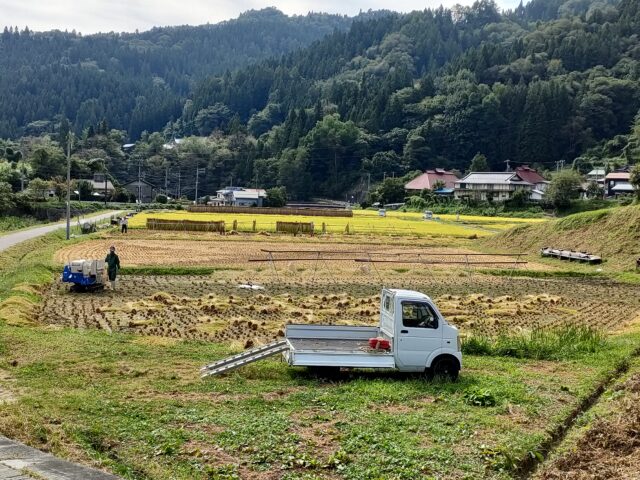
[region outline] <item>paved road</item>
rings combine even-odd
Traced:
[[[0,480],[31,480],[35,478],[47,480],[121,480],[119,477],[97,470],[75,464],[57,458],[25,445],[0,436]]]
[[[0,236],[0,252],[20,243],[42,236],[62,228],[66,228],[66,222],[51,224],[19,231],[5,235]],[[121,212],[119,211],[113,211],[94,216],[84,217],[84,219],[93,221],[106,219]],[[71,223],[72,226],[76,225],[76,218],[74,217]]]

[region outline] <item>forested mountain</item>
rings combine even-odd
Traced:
[[[105,118],[112,127],[128,131],[136,139],[143,130],[155,131],[181,115],[183,102],[196,80],[212,74],[218,74],[299,49],[335,30],[347,29],[353,20],[345,16],[321,14],[288,17],[275,8],[246,12],[237,19],[213,25],[156,28],[143,33],[109,33],[85,36],[75,33],[55,31],[38,33],[6,27],[0,38],[0,138],[39,133],[51,128],[51,122],[66,116],[79,131]]]
[[[640,3],[636,0],[535,0],[512,11],[500,12],[492,0],[482,0],[469,7],[372,16],[355,20],[349,29],[332,33],[302,49],[198,80],[184,103],[176,100],[175,110],[162,116],[149,101],[152,95],[145,91],[145,102],[132,107],[131,118],[153,120],[157,133],[148,128],[128,156],[115,150],[125,135],[96,120],[75,147],[74,164],[78,172],[88,172],[91,158],[104,158],[113,178],[126,180],[137,174],[139,162],[147,179],[176,193],[192,195],[196,167],[207,169],[200,177],[201,191],[210,192],[227,184],[263,186],[285,185],[291,198],[323,196],[343,199],[368,183],[433,167],[467,169],[474,154],[483,153],[492,169],[504,170],[508,159],[512,166],[526,163],[552,169],[561,161],[585,170],[593,165],[639,163],[640,159]],[[34,151],[33,141],[22,140],[22,152]],[[165,143],[175,137],[189,137],[168,149]],[[55,134],[63,140],[67,131],[63,128]]]
[[[376,179],[392,171],[398,176],[411,170],[441,167],[464,169],[477,151],[487,155],[491,168],[503,170],[506,162],[552,164],[563,159],[568,163],[584,154],[620,156],[627,141],[618,135],[628,134],[640,106],[640,29],[637,0],[623,0],[620,4],[583,1],[537,0],[501,15],[493,1],[481,0],[470,7],[430,10],[355,22],[348,32],[338,32],[280,60],[268,60],[227,75],[208,78],[199,84],[172,130],[180,135],[207,135],[216,129],[229,130],[232,120],[247,125],[248,133],[256,138],[254,166],[243,174],[236,165],[237,175],[245,181],[256,180],[262,184],[285,184],[295,196],[322,195],[338,197],[368,172]],[[603,147],[603,140],[615,139]],[[588,150],[597,146],[599,153]]]

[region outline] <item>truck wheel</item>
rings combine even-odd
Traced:
[[[427,378],[432,379],[440,379],[445,378],[452,381],[456,381],[458,377],[459,372],[459,368],[456,361],[450,358],[445,357],[436,360],[433,364],[431,368],[427,370]]]

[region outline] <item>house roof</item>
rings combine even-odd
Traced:
[[[546,179],[540,175],[537,171],[525,165],[526,166],[520,166],[515,169],[515,173],[517,173],[520,178],[525,181],[533,184],[548,183]]]
[[[604,178],[607,180],[624,180],[628,181],[630,178],[630,173],[628,172],[611,172]]]
[[[587,176],[600,176],[604,177],[605,173],[605,169],[595,168],[596,169],[592,169],[589,173],[588,171]]]
[[[621,183],[614,185],[611,189],[611,191],[626,192],[632,192],[634,191],[634,187],[629,183]]]
[[[257,200],[262,197],[266,197],[266,191],[263,195],[260,190],[253,189],[252,191],[247,190],[239,191],[233,191],[233,195],[234,199],[244,199]]]
[[[152,187],[153,189],[156,186],[147,181],[143,179],[141,179],[140,182],[141,184],[145,184]],[[134,185],[138,183],[138,180],[134,180],[123,184],[122,186],[125,187],[129,185]]]
[[[415,190],[432,189],[438,181],[443,182],[446,188],[452,188],[458,179],[456,175],[443,169],[436,168],[435,170],[426,170],[423,174],[412,180],[405,185],[405,190]]]
[[[79,179],[76,181],[80,182],[81,181],[86,182],[92,185],[93,190],[100,191],[104,191],[105,189],[105,182],[103,181],[96,181],[92,179]],[[106,189],[109,190],[114,190],[114,186],[113,183],[109,180],[107,180],[106,185]]]
[[[523,180],[519,175],[513,172],[474,172],[470,173],[460,180],[456,182],[456,185],[464,183],[467,184],[508,184],[531,185],[531,183]]]

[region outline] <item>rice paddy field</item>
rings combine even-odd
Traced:
[[[147,218],[153,218],[165,220],[218,221],[224,221],[227,230],[231,230],[235,220],[238,232],[253,232],[255,220],[257,231],[275,232],[276,221],[295,222],[314,222],[316,232],[321,233],[323,224],[327,233],[371,234],[380,235],[452,237],[466,238],[492,235],[493,233],[526,223],[539,223],[544,219],[529,219],[494,217],[443,215],[435,215],[432,220],[425,220],[421,213],[400,212],[388,211],[385,217],[380,217],[376,211],[364,210],[356,210],[353,217],[335,217],[280,215],[250,214],[193,213],[181,211],[144,212],[135,216],[128,225],[133,229],[145,228]]]
[[[637,396],[638,346],[640,342],[640,301],[636,285],[574,271],[565,271],[528,256],[520,266],[516,250],[480,255],[484,265],[452,262],[473,257],[495,231],[526,220],[465,217],[426,221],[416,214],[355,212],[354,218],[327,218],[326,222],[354,222],[356,234],[342,235],[339,227],[326,235],[295,237],[268,232],[228,234],[145,230],[147,213],[132,218],[128,236],[111,230],[66,242],[58,233],[0,253],[0,433],[53,453],[132,479],[352,480],[597,478],[598,467],[591,459],[601,457],[605,472],[618,472],[632,479],[639,471],[634,447],[632,403]],[[276,356],[216,378],[199,379],[200,366],[282,337],[286,323],[376,325],[381,287],[417,289],[431,296],[449,321],[461,330],[465,363],[458,382],[426,381],[422,376],[370,371],[345,371],[331,379],[315,377],[302,368],[290,368]],[[76,258],[103,258],[111,244],[115,244],[123,266],[117,290],[91,294],[74,293],[58,280],[63,263]],[[222,219],[218,214],[161,213],[172,218]],[[359,262],[355,259],[394,259],[393,263]],[[395,233],[365,226],[396,227]],[[612,441],[593,442],[608,432]],[[602,412],[613,413],[601,423]]]

